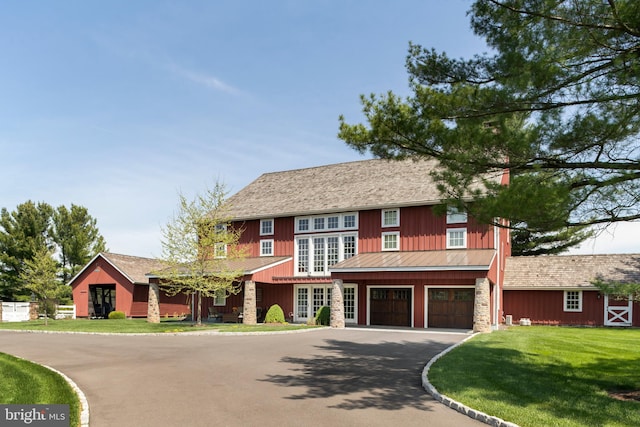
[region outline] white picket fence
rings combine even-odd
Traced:
[[[2,302],[2,322],[11,322],[28,321],[30,318],[30,302]],[[55,319],[76,319],[76,309],[75,305],[58,305]]]

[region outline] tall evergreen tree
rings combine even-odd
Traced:
[[[390,92],[386,95],[361,97],[367,124],[350,125],[341,117],[339,137],[355,149],[385,158],[420,156],[437,158],[444,167],[436,176],[442,184],[443,194],[459,201],[469,196],[468,187],[488,174],[511,170],[511,186],[494,185],[487,179],[483,189],[470,195],[476,200],[468,209],[475,217],[489,221],[497,217],[509,218],[513,224],[524,224],[535,234],[564,233],[566,228],[605,225],[615,222],[640,220],[640,2],[632,0],[475,0],[470,11],[473,32],[485,39],[492,52],[467,59],[452,59],[445,53],[411,44],[406,62],[412,95],[404,99]]]
[[[32,260],[39,251],[51,249],[51,244],[47,232],[49,228],[53,210],[50,205],[41,202],[37,204],[30,200],[17,206],[16,211],[10,212],[4,207],[0,212],[0,299],[11,301],[20,298],[25,299],[32,293],[23,286],[21,275],[25,267],[26,261]]]
[[[72,277],[93,257],[98,253],[106,250],[106,244],[97,227],[97,220],[89,214],[87,208],[72,204],[70,209],[62,205],[53,212],[52,225],[50,231],[52,239],[56,244],[60,254],[60,262],[62,270],[62,280],[64,284]]]

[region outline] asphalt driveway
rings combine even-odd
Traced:
[[[123,336],[23,333],[0,331],[0,351],[28,359],[60,370],[76,382],[86,395],[90,408],[91,427],[134,426],[314,426],[321,425],[344,426],[476,426],[483,425],[436,402],[421,387],[421,372],[427,361],[445,348],[465,338],[464,334],[352,329],[342,330],[326,329],[302,333],[275,335]]]

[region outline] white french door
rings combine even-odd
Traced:
[[[294,300],[295,304],[294,311],[294,322],[306,322],[310,319],[313,319],[318,310],[323,306],[331,306],[331,295],[332,285],[296,285],[294,288]],[[344,290],[343,295],[345,311],[345,321],[348,323],[356,323],[357,319],[356,292],[356,285],[344,285]]]

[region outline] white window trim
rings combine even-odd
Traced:
[[[214,296],[213,299],[213,306],[225,306],[227,297],[225,296]]]
[[[358,212],[345,212],[337,214],[336,213],[323,215],[303,216],[294,218],[295,223],[294,234],[303,233],[307,234],[317,232],[328,233],[326,232],[332,233],[344,231],[356,231],[358,228]],[[344,218],[347,216],[355,216],[355,223],[353,227],[344,227]],[[328,217],[338,217],[338,228],[328,228]],[[324,228],[318,229],[315,228],[315,220],[320,218],[324,218]],[[299,225],[300,220],[308,220],[308,229],[304,230],[300,230]]]
[[[274,234],[275,222],[273,218],[269,219],[264,219],[260,220],[260,228],[259,233],[260,231],[260,236],[271,235],[273,235]],[[270,222],[271,224],[271,232],[269,233],[264,233],[263,230],[263,223],[265,223],[266,222]]]
[[[446,248],[449,249],[466,249],[467,247],[467,229],[465,228],[448,228],[446,231]],[[462,231],[463,233],[463,244],[459,246],[452,246],[450,243],[450,233],[455,232],[459,232]]]
[[[400,211],[399,207],[394,209],[385,209],[381,210],[381,224],[382,228],[399,227],[400,225]],[[385,224],[385,213],[387,212],[396,212],[396,222],[392,224]]]
[[[563,311],[566,312],[582,312],[583,300],[583,292],[580,290],[565,290],[563,293]],[[576,309],[571,309],[567,308],[568,298],[568,293],[571,292],[577,292],[578,294],[578,308]]]
[[[399,251],[400,249],[400,233],[398,232],[383,232],[381,235],[381,251]],[[387,236],[388,235],[395,235],[396,237],[396,247],[394,248],[385,248],[385,236]]]
[[[312,310],[313,304],[313,288],[324,288],[325,297],[328,289],[332,289],[333,284],[318,284],[314,285],[310,284],[299,284],[294,286],[293,292],[294,300],[293,322],[305,322],[309,319],[309,315]],[[345,319],[345,323],[350,324],[357,324],[358,320],[358,285],[353,283],[347,283],[343,284],[343,288],[352,288],[354,291],[354,319]],[[307,288],[307,317],[298,316],[300,307],[298,305],[298,288]],[[328,301],[329,307],[332,301]]]
[[[274,239],[264,239],[260,240],[260,256],[273,256],[274,254]],[[270,242],[271,244],[271,252],[269,253],[265,253],[264,251],[263,242]]]
[[[294,276],[306,277],[307,276],[328,276],[331,274],[330,270],[331,266],[328,265],[328,259],[327,252],[328,248],[325,242],[325,255],[324,259],[325,265],[325,271],[321,272],[313,272],[315,250],[314,238],[322,238],[326,242],[328,238],[334,237],[338,237],[338,262],[344,261],[344,237],[350,236],[354,236],[355,250],[354,256],[358,254],[358,234],[353,232],[344,232],[342,233],[325,233],[298,235],[294,237]],[[299,256],[298,241],[302,239],[308,239],[308,272],[298,272],[299,260]]]

